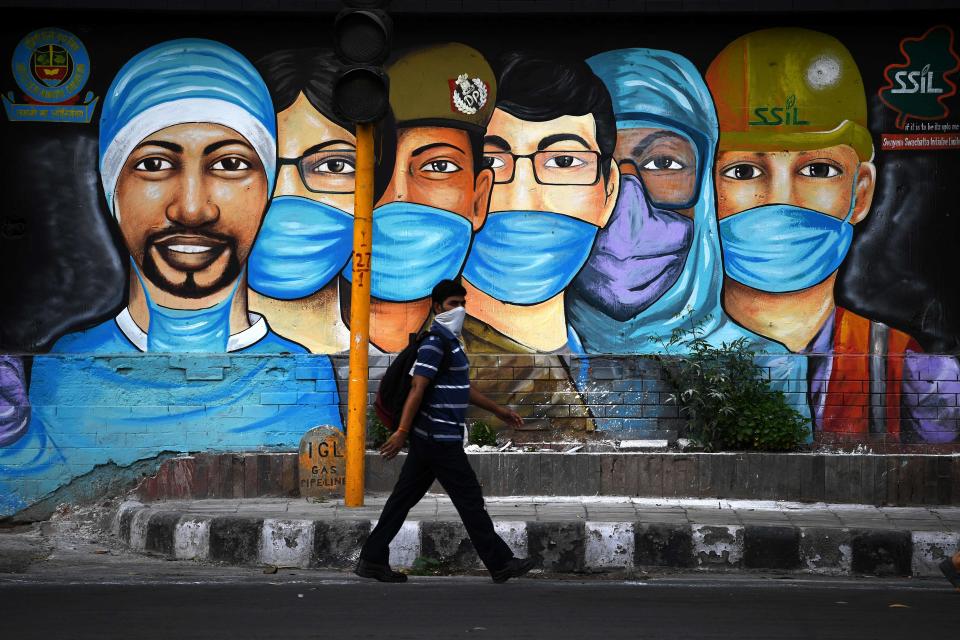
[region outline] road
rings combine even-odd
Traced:
[[[688,574],[631,581],[520,579],[500,586],[480,577],[416,577],[402,585],[382,585],[345,574],[282,570],[275,575],[235,574],[216,580],[204,580],[200,571],[156,576],[128,574],[105,581],[106,576],[6,576],[0,585],[0,636],[7,638],[132,638],[244,638],[392,638],[601,639],[757,638],[778,640],[833,638],[854,639],[954,637],[960,614],[960,596],[943,581],[919,580],[831,579],[693,575]]]

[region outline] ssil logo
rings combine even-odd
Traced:
[[[752,126],[808,125],[809,121],[801,119],[800,112],[795,95],[791,95],[786,100],[783,106],[761,106],[753,108],[751,112],[754,119],[747,123]]]
[[[960,69],[960,60],[954,50],[954,34],[949,26],[941,25],[930,29],[920,37],[905,38],[899,43],[904,62],[888,65],[883,72],[887,85],[880,88],[878,96],[883,103],[897,113],[896,127],[903,129],[911,118],[921,120],[939,120],[948,117],[950,112],[944,101],[956,93],[956,86],[950,78]]]

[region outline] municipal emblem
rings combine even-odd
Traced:
[[[468,115],[474,115],[487,103],[488,89],[485,83],[479,78],[469,78],[468,74],[461,74],[454,80],[449,80],[451,95],[451,108]]]
[[[37,121],[90,123],[98,99],[89,91],[81,98],[81,93],[89,78],[90,72],[89,56],[83,44],[73,33],[57,28],[43,28],[32,32],[25,36],[15,48],[12,59],[12,69],[15,81],[22,92],[19,100],[12,90],[1,97],[9,121]]]

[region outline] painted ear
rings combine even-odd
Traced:
[[[856,178],[857,182],[855,191],[856,195],[856,203],[851,218],[850,222],[855,225],[865,219],[869,213],[871,207],[876,185],[876,166],[871,162],[862,162],[859,166]]]
[[[621,173],[618,165],[612,158],[610,161],[610,173],[607,181],[605,185],[605,198],[603,210],[600,217],[597,221],[597,225],[601,228],[605,227],[609,220],[616,205],[619,192]]]
[[[487,216],[494,182],[494,174],[492,169],[484,168],[476,176],[475,181],[474,198],[472,208],[472,223],[474,231],[479,230],[483,225]]]

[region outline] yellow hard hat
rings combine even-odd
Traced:
[[[716,105],[720,130],[719,150],[790,151],[818,149],[845,143],[855,149],[862,162],[873,158],[873,141],[867,125],[867,107],[865,91],[859,69],[846,47],[834,37],[815,31],[797,28],[779,28],[756,31],[736,39],[723,49],[707,69],[706,80]]]

